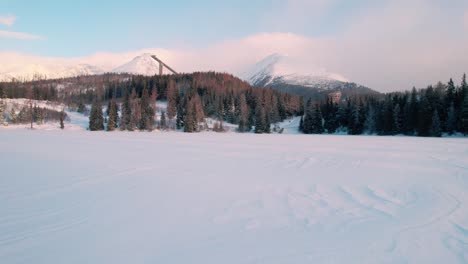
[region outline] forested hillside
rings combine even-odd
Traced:
[[[31,82],[22,82],[0,83],[0,97],[5,98],[24,98],[62,102],[78,112],[90,114],[89,130],[127,130],[180,129],[186,132],[195,132],[209,129],[205,118],[216,120],[216,125],[210,129],[217,131],[224,131],[223,122],[237,125],[239,132],[269,133],[283,131],[274,125],[288,118],[301,116],[301,121],[298,130],[307,134],[334,133],[392,135],[400,134],[422,136],[440,136],[444,134],[468,133],[468,88],[465,74],[458,86],[452,79],[446,84],[441,83],[422,89],[414,88],[410,91],[385,94],[349,95],[344,94],[337,97],[330,93],[326,100],[315,100],[309,99],[305,102],[303,97],[267,88],[252,87],[249,83],[229,74],[210,72],[199,72],[191,74],[168,75],[148,77],[124,74],[109,74],[52,80],[39,80]],[[167,101],[167,106],[156,119],[156,100]],[[11,114],[3,112],[1,118],[12,121]],[[25,116],[28,112],[23,109],[17,109]]]

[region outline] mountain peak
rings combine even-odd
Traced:
[[[329,72],[323,68],[318,67],[310,63],[300,59],[277,53],[273,53],[256,63],[253,67],[243,74],[243,78],[254,85],[264,86],[273,85],[276,83],[282,83],[312,87],[325,88],[329,83],[338,82],[348,82],[348,80],[339,74]]]
[[[136,57],[130,61],[114,69],[112,72],[120,73],[124,73],[139,74],[150,76],[155,75],[159,73],[159,63],[154,60],[149,53],[145,53]]]

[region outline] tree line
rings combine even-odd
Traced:
[[[339,102],[333,96],[322,101],[306,100],[302,97],[266,88],[256,88],[230,74],[210,72],[199,72],[190,74],[155,76],[143,76],[111,74],[79,77],[59,80],[42,80],[24,83],[0,83],[0,93],[9,98],[28,98],[58,101],[66,104],[71,108],[90,116],[89,130],[128,130],[179,129],[189,133],[208,129],[207,118],[215,119],[215,124],[210,128],[216,131],[224,131],[224,123],[236,124],[239,132],[271,133],[280,131],[273,124],[295,116],[301,116],[299,130],[307,134],[336,133],[390,135],[440,136],[444,133],[468,133],[468,91],[465,74],[458,86],[452,80],[422,89],[413,88],[411,91],[380,94],[373,93],[365,95],[343,97]],[[162,112],[156,113],[156,100],[166,101],[167,105]],[[107,104],[104,113],[102,106]],[[86,108],[91,104],[91,109]]]
[[[381,98],[373,96],[357,98],[349,98],[341,102],[335,102],[330,98],[325,101],[315,103],[310,100],[306,102],[305,113],[300,122],[300,131],[306,134],[334,133],[338,131],[342,131],[352,135],[366,134],[389,135],[395,135],[399,134],[421,136],[429,136],[440,137],[444,132],[450,135],[457,132],[467,134],[468,130],[468,87],[465,73],[459,86],[455,85],[452,79],[446,84],[438,83],[437,85],[418,90],[414,87],[411,91],[390,93]]]
[[[231,75],[223,73],[208,72],[179,75],[146,77],[137,75],[128,82],[112,83],[97,93],[93,100],[90,115],[90,130],[130,130],[151,130],[157,127],[164,129],[180,129],[186,132],[196,132],[208,129],[207,117],[217,120],[212,130],[223,131],[223,121],[238,125],[238,132],[248,132],[254,128],[256,133],[269,133],[271,125],[290,117],[302,114],[303,102],[301,97],[275,91],[269,88],[253,88],[247,83]],[[157,123],[155,119],[156,107],[156,100],[165,100],[167,104],[166,110],[161,113]],[[101,109],[103,101],[109,102],[105,115]],[[85,96],[83,96],[77,108],[83,110]]]

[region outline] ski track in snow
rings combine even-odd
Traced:
[[[5,129],[0,131],[0,263],[304,263],[468,263],[468,139],[394,137],[227,134],[207,133],[195,134],[173,133],[108,133],[104,132],[24,130]]]

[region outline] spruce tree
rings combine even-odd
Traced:
[[[2,125],[4,121],[5,115],[6,105],[2,98],[0,98],[0,125]]]
[[[439,115],[437,110],[435,110],[432,117],[432,122],[430,131],[431,135],[431,136],[436,137],[441,137],[442,133],[441,127],[441,123]]]
[[[332,134],[336,131],[338,127],[337,114],[337,108],[335,104],[333,102],[332,98],[327,99],[326,109],[326,113],[322,113],[324,116],[325,121],[324,128],[327,132],[327,133]]]
[[[9,122],[14,124],[14,122],[15,124],[18,118],[16,113],[16,109],[15,111],[14,107],[12,107],[9,114],[9,118],[8,120]]]
[[[103,116],[101,103],[97,100],[95,100],[92,105],[89,120],[89,129],[92,131],[96,131],[103,130],[104,128],[104,121]]]
[[[163,130],[167,129],[166,118],[166,116],[165,111],[162,111],[160,121],[160,126],[162,130]]]
[[[323,119],[320,108],[318,104],[316,104],[312,123],[312,133],[317,134],[321,134],[324,132],[323,123]]]
[[[245,132],[250,131],[251,128],[249,122],[249,115],[250,115],[248,106],[246,100],[246,98],[244,94],[242,94],[239,99],[239,122],[238,131],[241,132]]]
[[[125,95],[121,108],[121,115],[120,130],[130,130],[131,111],[130,102],[130,96],[127,91],[127,93]]]
[[[63,109],[62,110],[60,113],[59,121],[60,127],[62,130],[66,127],[64,125],[65,113]]]
[[[427,96],[423,96],[419,104],[417,132],[418,136],[429,136],[430,134],[430,130],[433,114],[429,101],[428,102]]]
[[[455,96],[456,90],[454,83],[451,77],[448,83],[445,98],[445,104],[447,108],[451,105],[450,104],[454,103]]]
[[[454,105],[454,103],[451,103],[449,108],[448,113],[446,124],[446,129],[448,133],[450,135],[454,133],[456,129],[456,115]]]
[[[460,102],[460,111],[457,112],[459,117],[457,120],[459,129],[464,135],[468,134],[468,86],[466,78],[466,74],[463,75],[461,86],[460,89],[461,104]]]
[[[151,111],[152,112],[150,104],[149,92],[147,88],[144,88],[141,97],[140,106],[140,110],[141,116],[140,114],[140,119],[138,122],[138,128],[141,130],[151,130],[150,125],[150,119],[155,117],[151,115]]]
[[[127,128],[129,131],[133,131],[135,128],[139,128],[138,127],[141,116],[141,110],[140,103],[137,96],[136,90],[134,87],[131,92],[129,101],[130,109],[130,121]]]
[[[394,107],[393,114],[393,134],[400,134],[402,131],[402,116],[401,109],[399,104],[398,104]]]
[[[311,99],[309,99],[306,104],[305,114],[303,122],[303,133],[308,134],[309,134],[313,133],[314,121],[314,112]]]
[[[465,92],[464,101],[463,100],[461,119],[461,132],[466,135],[467,133],[468,135],[468,92]]]
[[[361,115],[359,106],[354,103],[353,103],[351,107],[351,113],[350,118],[348,122],[348,134],[354,135],[358,135],[362,133],[362,128]]]
[[[365,119],[364,128],[365,132],[366,132],[369,134],[374,134],[376,131],[376,111],[375,111],[373,106],[371,105],[369,105],[366,115]]]
[[[299,128],[299,132],[303,132],[304,128],[303,123],[303,116],[301,115],[300,119]]]
[[[419,121],[418,120],[419,114],[417,92],[415,87],[414,86],[411,92],[409,106],[409,112],[407,129],[409,134],[412,135],[415,133],[418,126]]]
[[[176,116],[177,112],[177,91],[175,85],[175,81],[171,79],[168,84],[167,89],[167,116],[169,120],[169,126],[172,130],[174,128],[173,125],[173,121]]]
[[[192,110],[187,110],[187,112],[184,116],[184,122],[183,120],[184,126],[184,132],[196,132],[197,130],[197,125],[195,113],[194,112],[192,107]]]
[[[84,112],[85,114],[86,108],[86,107],[82,100],[80,100],[78,104],[77,111],[78,112],[83,114]]]
[[[255,133],[261,134],[266,132],[266,115],[265,110],[263,105],[259,102],[260,103],[257,103],[255,114]]]
[[[115,100],[116,99],[112,99],[109,104],[107,128],[107,131],[111,131],[115,130],[118,126],[118,113],[117,104]]]

